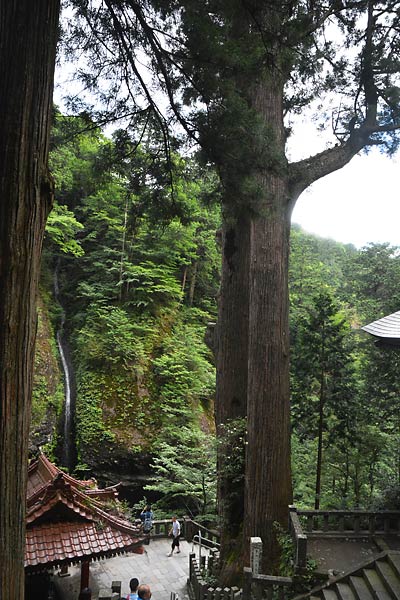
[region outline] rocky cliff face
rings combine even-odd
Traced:
[[[152,502],[154,497],[143,489],[153,475],[151,465],[154,456],[163,444],[170,444],[172,439],[180,438],[180,428],[195,429],[208,433],[213,432],[212,371],[208,372],[203,364],[210,365],[189,346],[201,342],[201,334],[193,342],[182,334],[178,340],[168,341],[173,326],[154,327],[153,337],[146,344],[146,352],[137,352],[130,362],[112,352],[126,332],[125,325],[116,332],[109,326],[105,331],[95,329],[98,319],[86,326],[85,343],[82,343],[81,328],[67,312],[65,339],[71,345],[70,364],[76,386],[73,421],[75,425],[73,435],[76,446],[76,463],[73,470],[79,477],[95,477],[102,486],[123,483],[121,496],[137,503],[145,494]],[[64,400],[64,382],[54,329],[51,323],[49,306],[57,321],[57,306],[51,303],[43,293],[39,303],[39,328],[37,338],[31,436],[31,449],[33,453],[40,445],[57,464],[61,464],[61,442],[65,432],[61,425]],[[129,351],[135,341],[134,337],[125,343]]]
[[[63,400],[63,389],[62,376],[58,361],[54,333],[49,314],[49,300],[43,292],[38,296],[38,327],[36,339],[32,404],[30,435],[30,451],[35,454],[39,447],[45,447],[50,456],[55,443],[58,420],[61,413]]]

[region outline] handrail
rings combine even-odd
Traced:
[[[192,537],[192,543],[196,543],[211,549],[212,548],[214,548],[218,550],[220,549],[220,543],[214,541],[204,537],[197,534]]]
[[[181,525],[181,534],[188,542],[192,541],[194,537],[198,535],[200,530],[202,539],[211,548],[219,548],[220,544],[219,542],[220,536],[218,531],[209,529],[203,525],[195,521],[188,517],[177,518]],[[168,537],[172,524],[170,519],[161,519],[152,521],[152,528],[150,532],[150,537],[155,538]]]
[[[216,530],[212,530],[197,522],[188,517],[184,517],[184,522],[185,536],[187,541],[192,541],[193,537],[199,533],[200,530],[202,537],[208,539],[215,547],[219,547],[220,533]]]
[[[295,555],[294,560],[295,568],[305,568],[307,564],[307,535],[304,534],[298,514],[297,508],[293,506],[289,506],[289,532],[292,536],[293,541],[295,545]]]
[[[298,518],[306,518],[306,533],[310,536],[347,536],[352,535],[356,537],[369,536],[379,534],[400,533],[400,511],[396,510],[373,511],[354,509],[352,510],[344,509],[342,510],[297,510]]]

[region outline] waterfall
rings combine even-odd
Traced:
[[[59,267],[59,262],[58,260],[54,273],[54,288],[55,298],[61,309],[61,318],[59,327],[56,334],[56,338],[64,374],[64,410],[63,412],[64,418],[62,430],[61,461],[64,467],[71,469],[72,463],[73,433],[72,396],[72,377],[70,361],[68,359],[68,349],[66,344],[64,335],[65,315],[65,311],[60,301],[60,295],[58,275]]]

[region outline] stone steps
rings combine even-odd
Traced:
[[[345,573],[343,576],[339,577],[320,588],[314,590],[307,596],[311,600],[400,600],[400,552],[388,551],[383,553],[373,561],[369,561],[364,565],[360,565],[352,572]]]

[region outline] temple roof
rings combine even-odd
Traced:
[[[363,330],[378,338],[380,340],[389,345],[396,346],[400,345],[400,311],[391,314],[362,327]]]
[[[29,573],[55,566],[108,557],[129,551],[142,552],[143,535],[141,526],[137,527],[123,517],[116,501],[117,493],[116,486],[102,490],[96,489],[94,480],[80,481],[62,472],[42,454],[28,469],[25,566]]]

